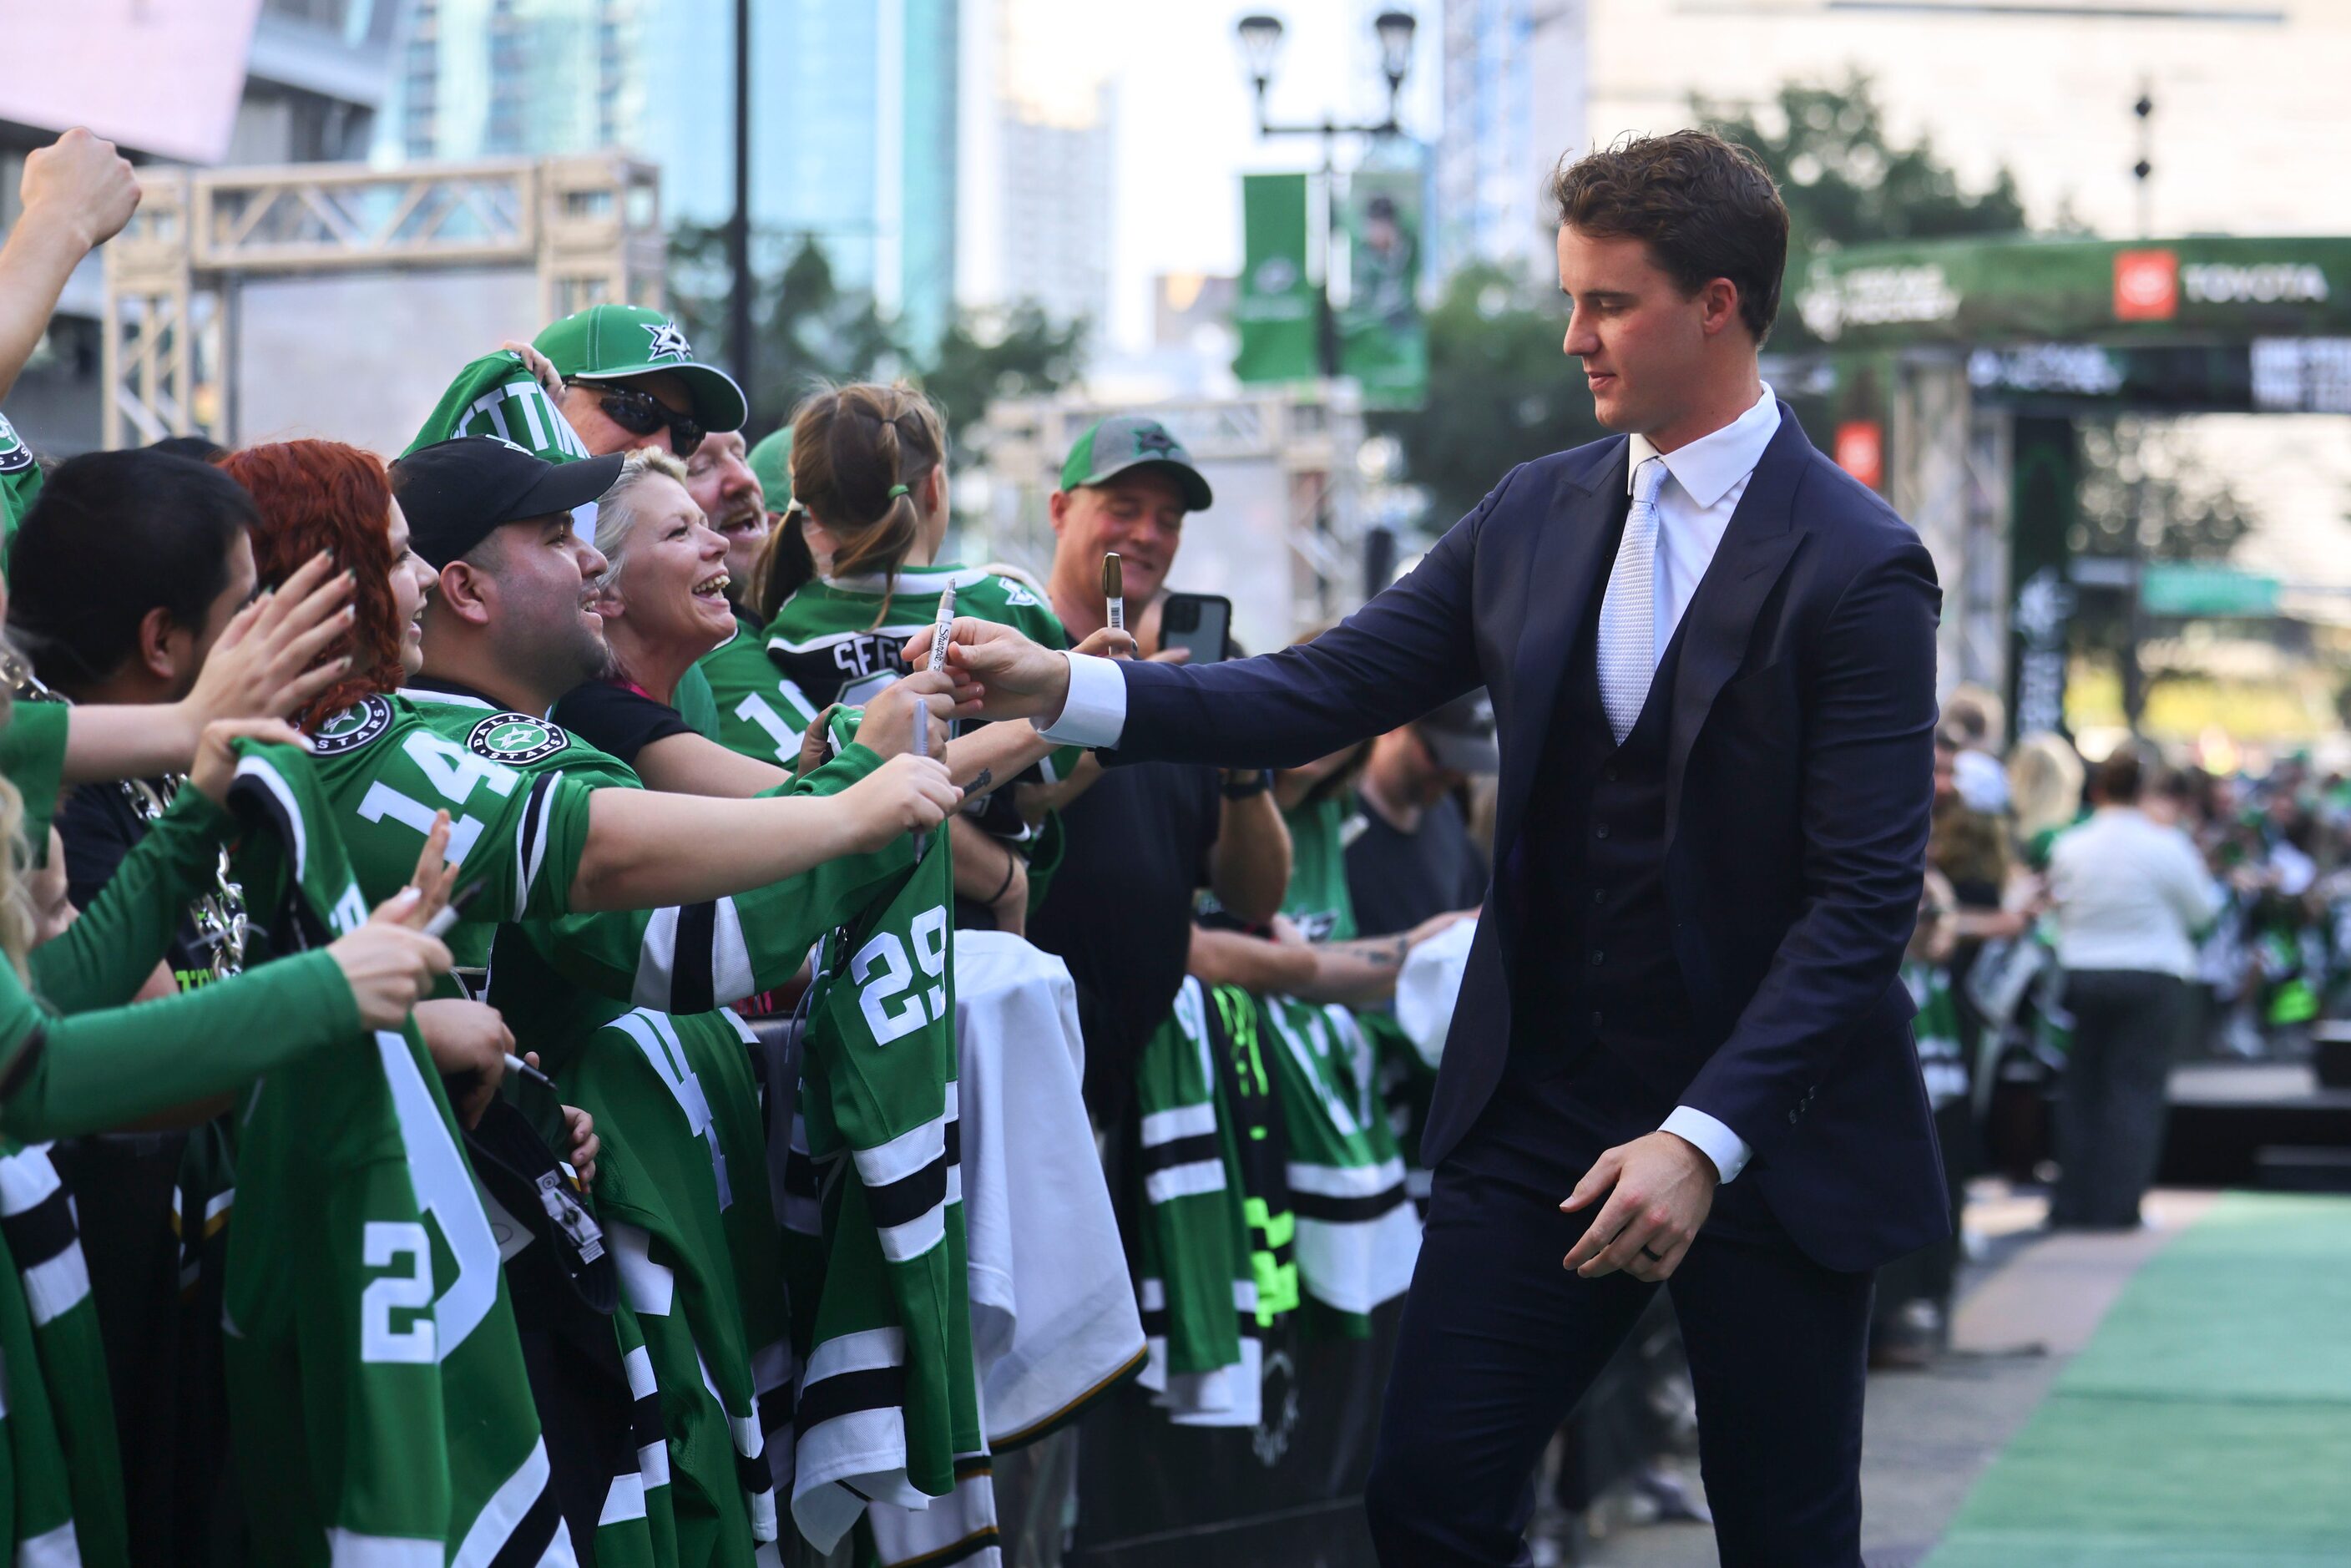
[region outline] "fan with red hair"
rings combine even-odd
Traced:
[[[218,465],[251,495],[262,520],[251,535],[258,581],[273,588],[322,549],[355,578],[350,633],[329,643],[321,659],[351,656],[351,671],[296,716],[296,723],[308,731],[371,693],[392,690],[403,678],[401,646],[404,627],[392,580],[395,559],[391,529],[392,494],[385,465],[375,455],[347,444],[308,439],[257,445],[231,454]]]

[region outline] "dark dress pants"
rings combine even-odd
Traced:
[[[2159,1164],[2168,1109],[2168,1078],[2189,1015],[2189,984],[2167,973],[2121,970],[2073,970],[2066,975],[2065,1003],[2074,1026],[2054,1120],[2060,1171],[2049,1214],[2052,1226],[2109,1228],[2134,1228],[2140,1223],[2139,1204]]]
[[[1563,1215],[1557,1207],[1601,1151],[1656,1129],[1665,1113],[1607,1051],[1593,1051],[1573,1068],[1531,1073],[1515,1062],[1478,1125],[1436,1173],[1431,1207],[1390,1379],[1365,1505],[1385,1568],[1528,1564],[1522,1532],[1533,1507],[1530,1476],[1550,1435],[1576,1405],[1657,1288],[1620,1273],[1586,1281],[1560,1266],[1598,1207]],[[1823,1270],[1790,1244],[1748,1180],[1720,1187],[1712,1217],[1669,1283],[1698,1396],[1702,1469],[1723,1563],[1828,1568],[1860,1564],[1858,1479],[1870,1276]]]

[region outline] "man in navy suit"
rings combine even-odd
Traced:
[[[1858,1565],[1865,1343],[1872,1270],[1947,1233],[1950,1220],[1897,968],[1919,899],[1931,791],[1937,582],[1927,550],[1884,502],[1822,456],[1758,374],[1786,258],[1786,210],[1750,153],[1687,131],[1593,152],[1557,175],[1559,280],[1573,307],[1563,350],[1580,363],[1610,439],[1517,467],[1399,583],[1307,646],[1198,669],[1044,653],[1002,628],[958,622],[953,664],[983,683],[989,716],[1032,716],[1057,737],[1116,747],[1115,756],[1288,767],[1397,726],[1482,683],[1499,715],[1501,764],[1494,874],[1423,1138],[1436,1174],[1426,1233],[1396,1353],[1366,1505],[1386,1564],[1522,1563],[1534,1461],[1660,1282],[1670,1281],[1698,1395],[1703,1472],[1725,1563]]]

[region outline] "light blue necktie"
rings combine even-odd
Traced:
[[[1632,502],[1602,607],[1596,650],[1601,696],[1615,739],[1620,746],[1638,720],[1655,673],[1655,560],[1658,521],[1656,499],[1668,471],[1661,457],[1645,458],[1634,476]]]

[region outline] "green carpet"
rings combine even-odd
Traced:
[[[2351,1197],[2230,1194],[2141,1270],[2038,1410],[1972,1491],[1928,1568],[2243,1568],[2243,1564],[2351,1564]]]

